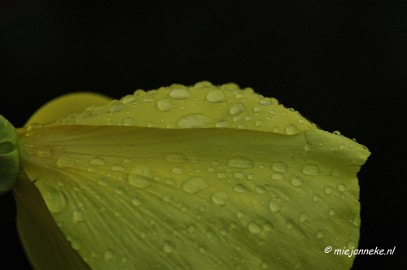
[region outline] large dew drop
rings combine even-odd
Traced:
[[[223,92],[224,91],[218,90],[220,89],[216,89],[209,92],[206,97],[206,100],[213,103],[221,102],[225,100],[225,96]]]
[[[182,187],[184,191],[185,191],[192,194],[196,193],[208,187],[208,184],[203,178],[194,176],[194,177],[189,178],[183,185]]]
[[[210,120],[206,115],[199,113],[190,113],[192,114],[188,114],[182,117],[178,120],[177,125],[182,128],[199,128],[207,126],[210,122]]]

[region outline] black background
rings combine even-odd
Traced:
[[[406,255],[406,226],[402,219],[406,204],[402,197],[406,192],[405,154],[406,149],[405,126],[406,109],[405,93],[407,85],[407,5],[401,1],[355,1],[327,0],[226,2],[222,1],[137,1],[137,5],[118,0],[111,3],[95,1],[0,0],[0,113],[16,126],[21,126],[36,109],[52,98],[72,91],[94,91],[118,98],[139,88],[152,89],[174,83],[192,84],[203,79],[218,84],[234,81],[243,87],[249,86],[264,95],[276,97],[285,106],[294,108],[327,131],[340,130],[342,134],[368,146],[373,153],[359,175],[361,190],[362,224],[359,248],[396,248],[394,256],[358,256],[352,269],[401,269],[401,257]],[[0,251],[1,269],[29,269],[15,229],[15,209],[12,192],[0,197]]]

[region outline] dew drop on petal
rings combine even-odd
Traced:
[[[173,253],[175,250],[175,244],[173,242],[169,241],[165,241],[163,245],[163,249],[164,253]]]
[[[224,91],[218,90],[220,89],[216,89],[211,91],[207,94],[206,99],[209,102],[215,103],[217,102],[221,102],[225,100],[225,96],[223,92]]]
[[[229,197],[226,192],[221,191],[219,192],[217,192],[212,195],[212,201],[216,204],[220,206],[225,205],[227,202],[229,198]]]
[[[57,167],[62,168],[68,168],[73,166],[74,164],[74,160],[72,158],[66,157],[61,157],[59,158],[58,158],[56,163]]]
[[[256,234],[260,233],[261,232],[261,228],[258,224],[254,222],[250,222],[248,225],[248,228],[251,233]]]
[[[106,261],[110,261],[115,259],[116,258],[114,252],[112,250],[108,249],[109,250],[106,250],[104,254],[104,258]]]
[[[280,173],[275,173],[271,175],[271,178],[274,180],[279,181],[284,180],[284,176]]]
[[[280,210],[280,206],[274,201],[270,201],[269,204],[269,209],[272,210],[270,211],[274,213]]]
[[[153,174],[151,169],[149,167],[140,165],[133,168],[130,172],[128,176],[129,185],[130,184],[139,188],[145,188],[151,185],[152,183]]]
[[[325,193],[329,195],[332,194],[333,190],[334,189],[330,186],[326,186],[324,189]]]
[[[338,191],[342,192],[346,191],[346,187],[345,184],[341,183],[340,184],[339,183],[337,187]]]
[[[319,169],[317,165],[313,164],[308,164],[304,165],[302,169],[302,173],[309,176],[315,176],[320,174]]]
[[[297,133],[298,131],[297,127],[295,125],[291,124],[292,125],[287,125],[285,128],[285,133],[288,135],[292,135]]]
[[[96,157],[92,159],[90,163],[91,165],[96,166],[103,166],[105,165],[105,161],[101,158],[100,157]]]
[[[272,164],[272,169],[273,171],[283,173],[287,171],[288,170],[287,165],[283,162],[276,162]]]
[[[253,161],[249,158],[245,156],[236,156],[229,159],[227,164],[229,167],[236,168],[244,169],[251,168],[254,166]]]
[[[192,194],[196,193],[208,187],[209,186],[207,182],[202,178],[201,177],[193,176],[185,181],[182,187],[184,191]]]
[[[200,113],[190,113],[192,114],[188,114],[182,117],[178,120],[177,125],[182,128],[199,128],[207,126],[210,122],[210,118],[205,115]]]
[[[241,113],[245,111],[245,106],[243,104],[239,103],[238,103],[236,104],[235,104],[231,107],[229,111],[231,115],[236,115]]]
[[[180,85],[174,85],[170,87],[172,88],[172,89],[169,94],[170,97],[178,99],[185,99],[190,97],[190,93],[186,86]]]
[[[291,182],[292,186],[297,187],[298,187],[302,186],[303,182],[303,180],[301,178],[297,177],[293,177],[291,180]]]
[[[172,109],[172,105],[170,101],[171,100],[166,99],[162,99],[157,101],[157,108],[161,111],[168,111]]]

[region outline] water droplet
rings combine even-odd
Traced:
[[[271,175],[271,178],[274,180],[279,181],[284,180],[284,176],[280,173],[275,173]]]
[[[190,113],[192,114],[188,114],[182,117],[178,120],[177,125],[182,128],[199,128],[207,126],[210,122],[210,118],[205,115],[200,113]]]
[[[320,200],[320,196],[316,194],[314,195],[313,195],[312,199],[314,202],[318,202]]]
[[[308,218],[308,215],[306,213],[302,213],[299,215],[299,219],[300,223],[304,223]]]
[[[81,249],[82,245],[80,241],[81,240],[72,240],[71,245],[74,250],[78,250]]]
[[[51,148],[47,147],[42,147],[40,148],[35,151],[35,155],[41,158],[45,158],[50,157],[53,155],[53,152]]]
[[[266,188],[262,185],[258,185],[258,187],[257,185],[255,189],[256,191],[256,192],[260,194],[264,194],[266,192]]]
[[[132,205],[136,206],[136,207],[141,205],[141,201],[139,199],[135,198],[133,198],[132,201]]]
[[[288,135],[292,135],[297,133],[298,131],[297,127],[295,125],[291,124],[292,125],[287,125],[285,128],[285,133]]]
[[[330,194],[332,194],[333,190],[334,189],[330,186],[326,186],[324,189],[325,193],[329,195]]]
[[[123,195],[125,192],[126,191],[122,188],[120,187],[116,187],[118,188],[115,188],[115,193],[119,195]]]
[[[169,94],[170,97],[178,99],[185,99],[190,97],[190,93],[186,86],[180,85],[172,85],[171,87],[172,89]]]
[[[178,167],[173,167],[171,171],[173,172],[171,173],[178,174],[183,174],[183,169],[182,168],[177,166]]]
[[[222,192],[217,192],[212,195],[212,201],[216,204],[221,206],[226,204],[229,198],[227,194],[225,192],[221,191]]]
[[[46,187],[42,193],[42,195],[50,212],[55,214],[60,213],[66,208],[66,203],[67,203],[65,195],[58,189],[49,187]]]
[[[74,164],[74,162],[72,158],[68,157],[61,157],[59,158],[58,158],[56,163],[57,167],[62,168],[68,168],[73,166]]]
[[[30,131],[37,129],[42,128],[42,124],[38,123],[31,123],[33,124],[29,124],[26,129],[27,132]]]
[[[258,113],[263,110],[262,109],[262,108],[258,106],[254,106],[256,107],[253,107],[253,112]]]
[[[172,196],[169,194],[165,194],[163,197],[163,201],[167,202],[167,203],[172,201]]]
[[[351,221],[352,224],[357,227],[360,227],[360,216],[356,215],[355,215]]]
[[[246,177],[246,175],[242,172],[235,172],[234,175],[235,178],[238,179],[245,179]]]
[[[114,113],[115,112],[119,112],[123,110],[124,109],[124,105],[123,104],[116,101],[113,101],[110,106],[110,107],[109,111]]]
[[[269,209],[272,210],[270,211],[274,213],[280,210],[280,206],[274,201],[270,201],[269,204]]]
[[[164,253],[168,253],[166,254],[173,253],[175,250],[175,244],[173,242],[169,241],[165,241],[163,245],[163,249]]]
[[[259,102],[260,104],[264,106],[268,106],[272,104],[271,99],[269,98],[262,98]]]
[[[114,171],[120,172],[124,172],[125,171],[124,167],[120,164],[115,164],[110,168]]]
[[[213,85],[211,82],[207,81],[202,81],[195,83],[194,87],[200,89],[206,88],[210,88],[214,86]]]
[[[105,161],[101,158],[100,157],[96,157],[92,159],[90,163],[91,165],[96,166],[103,166],[105,165]]]
[[[135,97],[132,95],[127,95],[123,97],[123,99],[122,97],[120,101],[124,104],[129,104],[135,101]]]
[[[227,236],[228,232],[227,229],[223,228],[221,228],[220,231],[219,231],[222,236]]]
[[[139,188],[145,188],[152,184],[153,174],[153,173],[150,167],[140,165],[132,169],[128,177],[129,184]]]
[[[336,131],[338,130],[332,132],[334,133],[332,134],[337,135],[341,135],[340,131]]]
[[[318,230],[316,235],[317,237],[317,239],[322,239],[324,237],[324,233],[320,230]]]
[[[225,100],[225,96],[223,92],[224,91],[218,90],[220,89],[216,89],[211,91],[207,94],[206,99],[207,101],[215,103],[217,102],[221,102]]]
[[[294,177],[291,179],[291,183],[294,187],[298,187],[302,186],[303,182],[304,181],[300,178],[298,177]]]
[[[288,170],[287,165],[283,162],[276,162],[272,164],[272,169],[273,171],[283,173],[287,171]]]
[[[253,222],[251,222],[248,224],[248,228],[251,233],[256,234],[260,233],[261,231],[261,227],[257,224]]]
[[[238,103],[236,104],[235,104],[231,107],[229,111],[231,115],[236,115],[241,113],[245,111],[245,106],[243,104],[239,103]]]
[[[251,168],[254,166],[253,161],[249,158],[245,156],[235,156],[228,160],[228,163],[227,163],[229,167],[236,168],[244,169]]]
[[[357,247],[357,245],[354,241],[350,240],[347,242],[347,246],[349,249],[353,249]]]
[[[337,187],[338,191],[342,192],[346,191],[346,187],[345,184],[341,183],[340,184],[339,183]]]
[[[329,215],[330,216],[336,215],[334,214],[336,213],[334,209],[329,209],[328,213]]]
[[[340,176],[340,172],[338,170],[334,169],[331,171],[331,176],[335,177],[339,177]]]
[[[168,111],[172,109],[172,105],[170,101],[171,100],[166,99],[162,99],[157,102],[157,108],[161,111]]]
[[[207,182],[202,178],[200,177],[194,176],[185,181],[182,187],[184,191],[185,191],[192,194],[196,193],[208,187],[209,186]]]
[[[226,178],[226,174],[224,173],[217,173],[216,177],[217,175],[217,178],[222,179]]]
[[[72,218],[73,223],[75,223],[76,224],[81,222],[85,220],[85,218],[83,212],[80,210],[77,209],[73,211]]]
[[[239,192],[237,193],[242,193],[246,191],[246,189],[244,185],[242,184],[236,184],[234,187],[234,191]]]
[[[225,128],[229,126],[229,123],[225,120],[219,120],[216,124],[215,126],[219,128]]]
[[[188,159],[184,154],[180,153],[172,153],[165,156],[165,160],[170,163],[184,163],[188,162]]]
[[[116,258],[114,252],[111,250],[106,250],[104,254],[104,258],[106,261],[110,261],[115,259]]]
[[[308,164],[304,165],[302,170],[303,174],[310,176],[314,176],[319,175],[319,169],[317,165],[313,164]]]

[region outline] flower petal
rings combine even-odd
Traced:
[[[118,101],[92,108],[45,126],[38,126],[20,130],[20,149],[23,168],[40,192],[50,213],[73,248],[93,269],[209,269],[260,268],[283,269],[301,267],[306,269],[329,268],[350,268],[353,259],[346,256],[330,256],[323,253],[323,247],[330,245],[354,247],[359,239],[359,190],[356,174],[369,155],[368,150],[352,140],[320,130],[297,113],[280,105],[273,99],[266,99],[248,90],[240,90],[234,85],[215,87],[207,83],[200,83],[191,88],[177,85],[150,92],[137,92]]]

